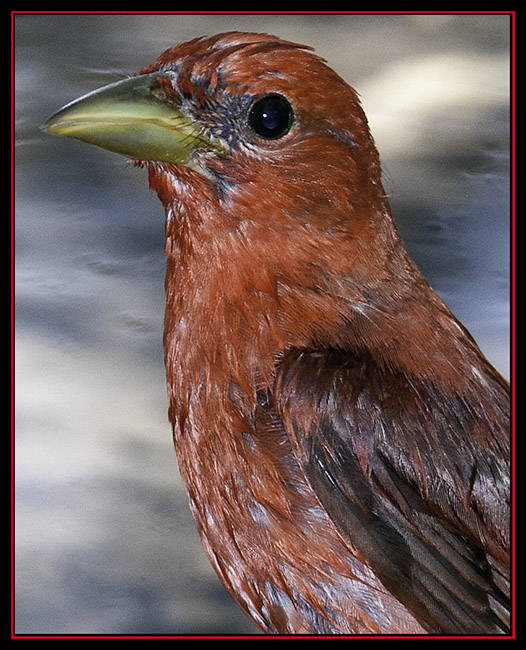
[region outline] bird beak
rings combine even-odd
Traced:
[[[161,161],[189,166],[192,154],[197,150],[208,150],[220,155],[225,152],[220,146],[204,137],[197,124],[182,113],[178,106],[168,99],[159,82],[160,78],[169,77],[169,73],[152,73],[129,78],[100,88],[66,105],[46,121],[42,128],[45,132],[74,138],[138,160]]]

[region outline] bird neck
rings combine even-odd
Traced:
[[[350,235],[344,230],[311,231],[307,226],[269,228],[267,223],[234,221],[224,210],[220,219],[202,214],[174,214],[182,207],[167,207],[167,252],[165,346],[173,417],[183,423],[190,413],[232,407],[248,416],[254,406],[257,392],[272,386],[277,366],[290,349],[337,349],[368,358],[378,367],[458,390],[469,370],[483,359],[475,343],[419,273],[403,246],[388,209],[376,218],[360,220],[361,232]],[[365,241],[374,258],[361,250],[359,243]]]

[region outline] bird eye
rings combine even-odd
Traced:
[[[270,94],[262,97],[255,101],[251,108],[248,118],[248,123],[255,133],[261,137],[267,139],[277,139],[282,137],[290,130],[293,120],[293,111],[291,105],[283,96],[275,94]]]

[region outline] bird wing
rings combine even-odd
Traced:
[[[424,403],[422,394],[401,377],[381,381],[378,368],[349,357],[342,363],[342,353],[302,353],[283,363],[277,385],[279,408],[286,423],[301,466],[324,508],[353,553],[370,566],[388,590],[400,600],[431,633],[448,634],[506,634],[509,625],[508,572],[498,552],[492,553],[487,513],[478,512],[469,501],[479,483],[487,488],[487,499],[495,502],[490,508],[495,519],[502,517],[495,528],[506,526],[506,501],[510,497],[504,480],[506,459],[487,449],[477,448],[472,435],[461,426],[470,419],[457,413],[455,418],[444,417],[445,407],[436,397]]]

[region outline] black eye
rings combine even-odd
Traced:
[[[274,94],[270,94],[256,100],[251,108],[248,119],[249,124],[256,134],[266,139],[276,139],[281,137],[289,131],[293,121],[293,113],[292,108],[288,101],[280,95]]]

